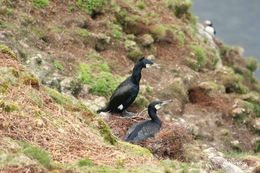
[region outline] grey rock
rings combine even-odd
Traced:
[[[216,169],[219,168],[220,168],[227,173],[244,173],[244,171],[240,168],[223,157],[223,154],[219,152],[214,148],[210,147],[212,148],[205,149],[204,152],[207,154],[208,158]]]
[[[253,126],[255,130],[260,130],[260,118],[255,118],[253,122],[252,121],[252,126]]]

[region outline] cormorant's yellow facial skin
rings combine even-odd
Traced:
[[[155,105],[156,110],[159,110],[160,109],[162,105],[160,104],[156,104],[158,105]]]
[[[151,64],[146,64],[146,68],[150,68],[151,66]]]

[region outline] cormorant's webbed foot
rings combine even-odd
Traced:
[[[125,117],[130,117],[135,115],[135,113],[131,112],[127,112],[129,111],[125,110],[122,112],[122,116]]]

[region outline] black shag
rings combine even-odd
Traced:
[[[132,142],[134,143],[142,141],[150,137],[152,137],[160,130],[161,126],[161,121],[157,115],[157,110],[161,108],[162,106],[171,102],[173,100],[168,100],[166,101],[155,101],[149,104],[148,109],[148,115],[150,116],[151,120],[147,120],[142,122],[140,122],[134,125],[128,130],[126,135],[125,137],[125,141]]]
[[[141,77],[141,72],[143,68],[148,68],[156,64],[153,63],[153,62],[143,57],[144,58],[139,59],[137,63],[135,65],[132,72],[132,75],[129,77],[118,86],[112,95],[106,107],[101,109],[96,112],[98,113],[102,112],[121,113],[126,113],[122,115],[124,115],[128,113],[126,110],[134,101],[136,98],[139,92],[139,85]]]

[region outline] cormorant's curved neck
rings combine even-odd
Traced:
[[[154,107],[154,109],[148,109],[148,113],[149,115],[152,120],[153,121],[161,125],[161,121],[157,115],[157,111]]]
[[[132,76],[131,77],[132,81],[136,84],[140,84],[139,83],[141,79],[141,72],[143,67],[141,62],[140,62],[138,63],[137,63],[133,69]]]

